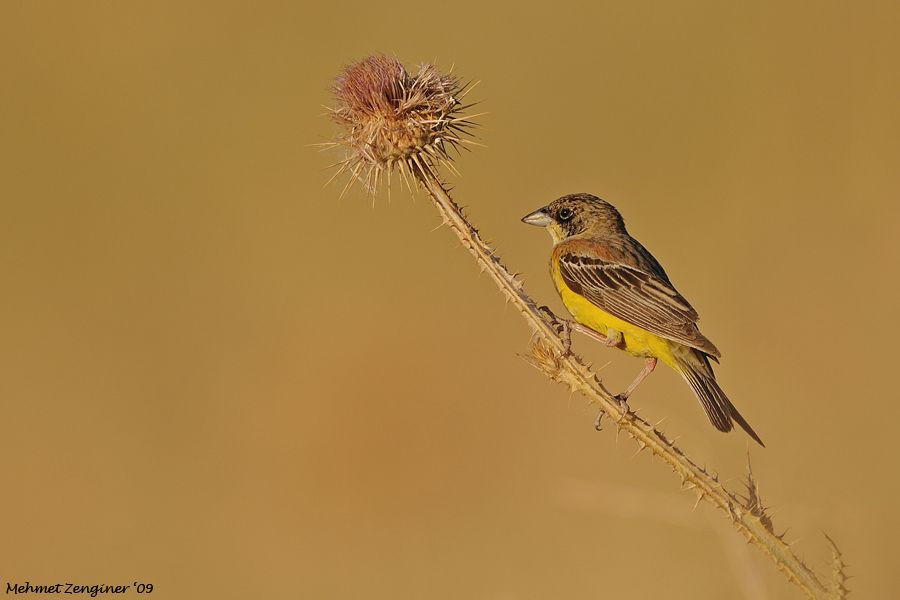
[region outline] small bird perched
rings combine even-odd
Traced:
[[[765,445],[717,384],[709,359],[717,360],[722,354],[697,328],[698,313],[674,287],[659,262],[636,240],[628,234],[619,211],[606,201],[589,194],[571,194],[560,198],[524,217],[522,222],[547,228],[554,243],[550,263],[551,275],[563,302],[575,320],[569,327],[592,337],[611,347],[617,347],[645,360],[645,365],[632,384],[616,398],[623,404],[660,360],[682,375],[699,399],[711,423],[722,432],[732,431],[734,420],[760,445]]]

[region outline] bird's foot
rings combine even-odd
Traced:
[[[566,357],[571,355],[572,338],[571,334],[572,330],[572,322],[567,319],[557,317],[546,305],[542,305],[537,309],[548,316],[551,325],[562,340],[564,345],[563,356]]]
[[[599,411],[594,423],[594,427],[596,431],[602,431],[601,422],[603,416],[604,416],[605,412],[601,409]]]
[[[558,318],[549,307],[545,305],[538,306],[538,311],[547,315],[551,322],[555,328]]]
[[[628,397],[625,393],[621,393],[612,397],[617,402],[622,413],[616,421],[618,423],[622,421],[627,419],[631,413],[630,407],[627,402]]]
[[[568,357],[572,355],[572,322],[568,320],[564,319],[559,321],[561,328],[559,333],[564,345],[563,356]]]

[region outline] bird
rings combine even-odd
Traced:
[[[550,263],[551,276],[563,303],[574,319],[566,322],[567,350],[571,345],[571,331],[579,331],[610,347],[615,347],[645,359],[644,367],[630,385],[615,398],[627,409],[627,399],[661,361],[681,375],[694,392],[713,426],[724,432],[732,431],[735,421],[754,440],[764,447],[762,440],[728,398],[716,380],[711,361],[718,362],[721,354],[717,347],[701,333],[697,324],[699,314],[676,289],[658,260],[639,242],[629,234],[619,211],[608,202],[586,192],[563,196],[521,218],[524,223],[546,228],[553,241]]]

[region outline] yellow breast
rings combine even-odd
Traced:
[[[680,344],[661,337],[616,317],[602,310],[585,298],[571,290],[562,279],[557,266],[553,265],[551,269],[552,277],[561,297],[563,303],[576,321],[594,330],[603,335],[607,334],[608,329],[614,329],[622,334],[626,351],[636,356],[645,357],[656,357],[666,364],[672,366],[675,362],[673,353]]]

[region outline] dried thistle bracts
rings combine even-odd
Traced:
[[[464,144],[473,142],[465,138],[474,124],[471,120],[475,115],[463,115],[462,111],[472,106],[463,104],[462,99],[475,84],[463,85],[458,77],[450,73],[444,74],[431,64],[421,65],[415,74],[409,73],[397,59],[375,54],[347,67],[336,79],[333,91],[337,103],[330,111],[333,119],[344,128],[337,141],[324,146],[344,148],[345,158],[334,165],[339,168],[331,180],[344,173],[349,173],[349,180],[342,194],[357,180],[368,192],[374,194],[383,179],[389,181],[393,171],[397,169],[411,190],[409,179],[418,180],[417,174],[436,176],[435,168],[439,163],[458,174],[452,163],[451,150],[457,151]]]

